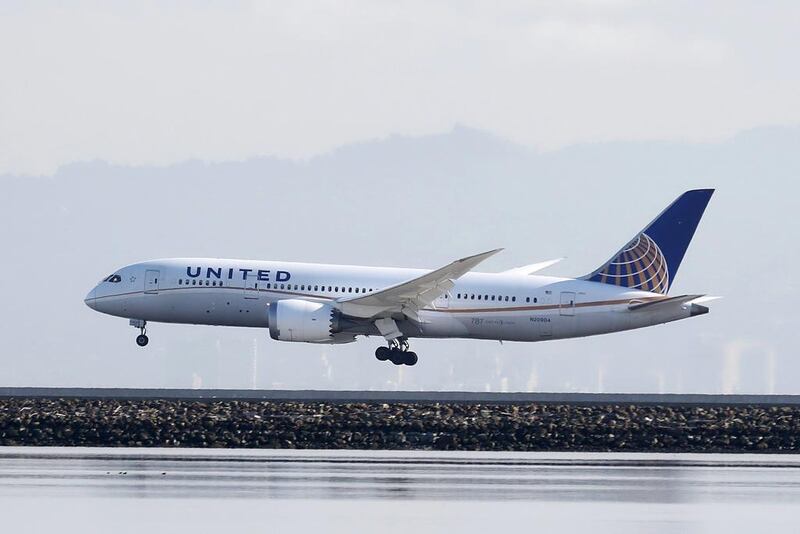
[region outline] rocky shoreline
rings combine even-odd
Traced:
[[[140,400],[36,399],[13,398],[0,400],[0,446],[206,447],[247,448],[544,451],[709,452],[795,452],[800,450],[800,407],[762,406],[664,406],[618,405],[596,406],[547,404],[411,403],[360,403]]]

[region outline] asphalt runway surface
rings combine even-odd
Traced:
[[[800,513],[800,457],[780,455],[643,454],[601,453],[522,453],[343,451],[206,450],[0,447],[0,509],[7,532],[247,532],[400,532],[429,533],[450,530],[470,533],[491,530],[558,532],[796,532]]]

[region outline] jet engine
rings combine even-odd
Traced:
[[[275,340],[299,342],[322,343],[338,343],[342,342],[335,334],[339,331],[338,324],[338,311],[330,304],[322,303],[299,299],[286,299],[270,304],[268,312],[270,336]]]

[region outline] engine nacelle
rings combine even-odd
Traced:
[[[331,304],[322,303],[298,299],[287,299],[278,301],[269,305],[269,326],[270,336],[275,340],[299,342],[322,343],[335,343],[339,342],[334,335],[337,330],[336,311]]]

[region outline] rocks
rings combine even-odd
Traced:
[[[173,447],[477,450],[519,451],[533,450],[554,451],[753,452],[796,452],[800,447],[800,408],[788,407],[727,406],[711,407],[649,406],[621,406],[446,404],[278,402],[221,401],[208,403],[170,400],[130,401],[63,399],[0,399],[0,445]]]

